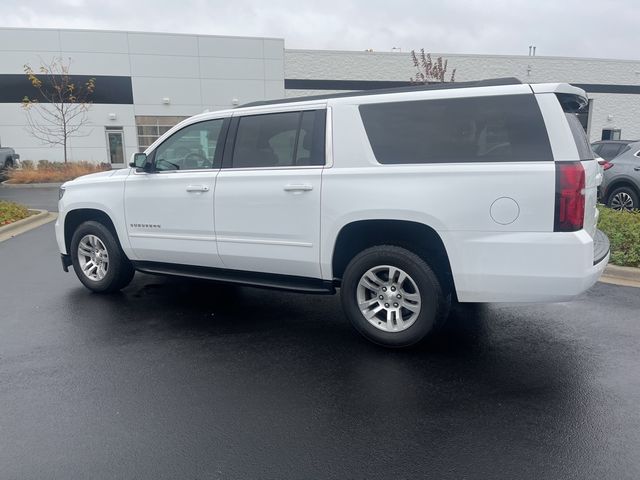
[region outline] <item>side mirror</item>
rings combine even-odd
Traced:
[[[150,174],[153,170],[153,166],[145,153],[134,153],[132,159],[132,160],[129,164],[130,167],[134,168],[138,171],[143,171]]]

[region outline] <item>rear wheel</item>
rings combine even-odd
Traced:
[[[128,285],[134,276],[135,270],[121,249],[113,233],[101,223],[94,221],[88,221],[81,224],[74,233],[71,242],[70,254],[74,270],[80,281],[90,290],[100,293],[105,293],[117,291]]]
[[[628,187],[624,186],[615,189],[608,197],[607,206],[612,209],[620,211],[622,210],[627,211],[631,211],[636,209],[640,206],[638,200],[638,196],[634,190]]]
[[[375,343],[389,347],[405,347],[417,343],[434,329],[447,313],[449,298],[443,294],[442,288],[435,273],[423,259],[414,253],[400,247],[383,245],[370,248],[360,253],[350,261],[342,278],[341,297],[342,305],[353,326],[364,336]]]

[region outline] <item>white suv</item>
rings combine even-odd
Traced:
[[[343,306],[354,326],[368,339],[386,346],[408,346],[421,340],[446,316],[451,298],[461,302],[529,302],[570,300],[594,284],[609,261],[609,240],[597,230],[596,189],[602,177],[576,113],[587,104],[585,91],[565,84],[522,84],[513,78],[467,84],[450,84],[261,102],[235,109],[193,116],[173,128],[135,158],[129,169],[88,175],[66,183],[61,190],[56,234],[65,272],[71,264],[83,285],[96,292],[111,292],[127,286],[135,272],[176,275],[315,293],[333,293],[340,286]]]

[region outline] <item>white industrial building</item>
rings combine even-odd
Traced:
[[[71,74],[77,77],[96,79],[96,88],[89,114],[89,123],[80,136],[70,140],[70,159],[97,162],[110,162],[120,167],[132,153],[142,150],[161,134],[184,117],[203,112],[227,108],[251,101],[302,95],[406,85],[415,72],[408,52],[377,52],[286,50],[284,39],[105,31],[0,28],[0,140],[4,146],[13,147],[22,159],[60,161],[63,157],[62,148],[43,145],[28,132],[25,113],[21,104],[22,98],[33,93],[24,73],[24,64],[37,68],[54,57],[71,58]],[[433,53],[449,60],[449,69],[457,68],[456,81],[515,76],[524,82],[569,82],[584,88],[592,100],[586,127],[592,141],[605,137],[640,138],[640,61],[531,56],[468,55]]]
[[[276,39],[98,31],[35,29],[0,29],[0,138],[3,145],[13,147],[22,159],[38,159],[59,160],[63,158],[62,148],[43,145],[28,132],[21,99],[33,91],[23,71],[25,63],[37,70],[42,61],[50,62],[53,57],[71,58],[71,74],[96,78],[96,87],[89,115],[90,123],[80,137],[70,139],[70,157],[74,160],[121,163],[133,153],[148,145],[159,135],[183,118],[208,110],[228,108],[239,102],[284,97],[284,40]]]

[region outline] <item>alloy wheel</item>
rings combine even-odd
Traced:
[[[405,330],[415,323],[420,313],[421,307],[421,297],[415,281],[404,271],[400,268],[388,265],[382,265],[371,268],[363,274],[358,284],[356,293],[358,305],[362,314],[371,325],[385,332],[399,332]]]
[[[99,281],[105,278],[109,267],[109,257],[108,252],[103,242],[97,236],[89,234],[82,237],[78,245],[78,249],[77,253],[80,267],[84,275],[89,279],[93,281]]]
[[[617,193],[612,197],[611,202],[611,208],[615,210],[621,211],[622,210],[626,211],[630,211],[634,209],[635,205],[632,197],[626,192],[622,191]]]

